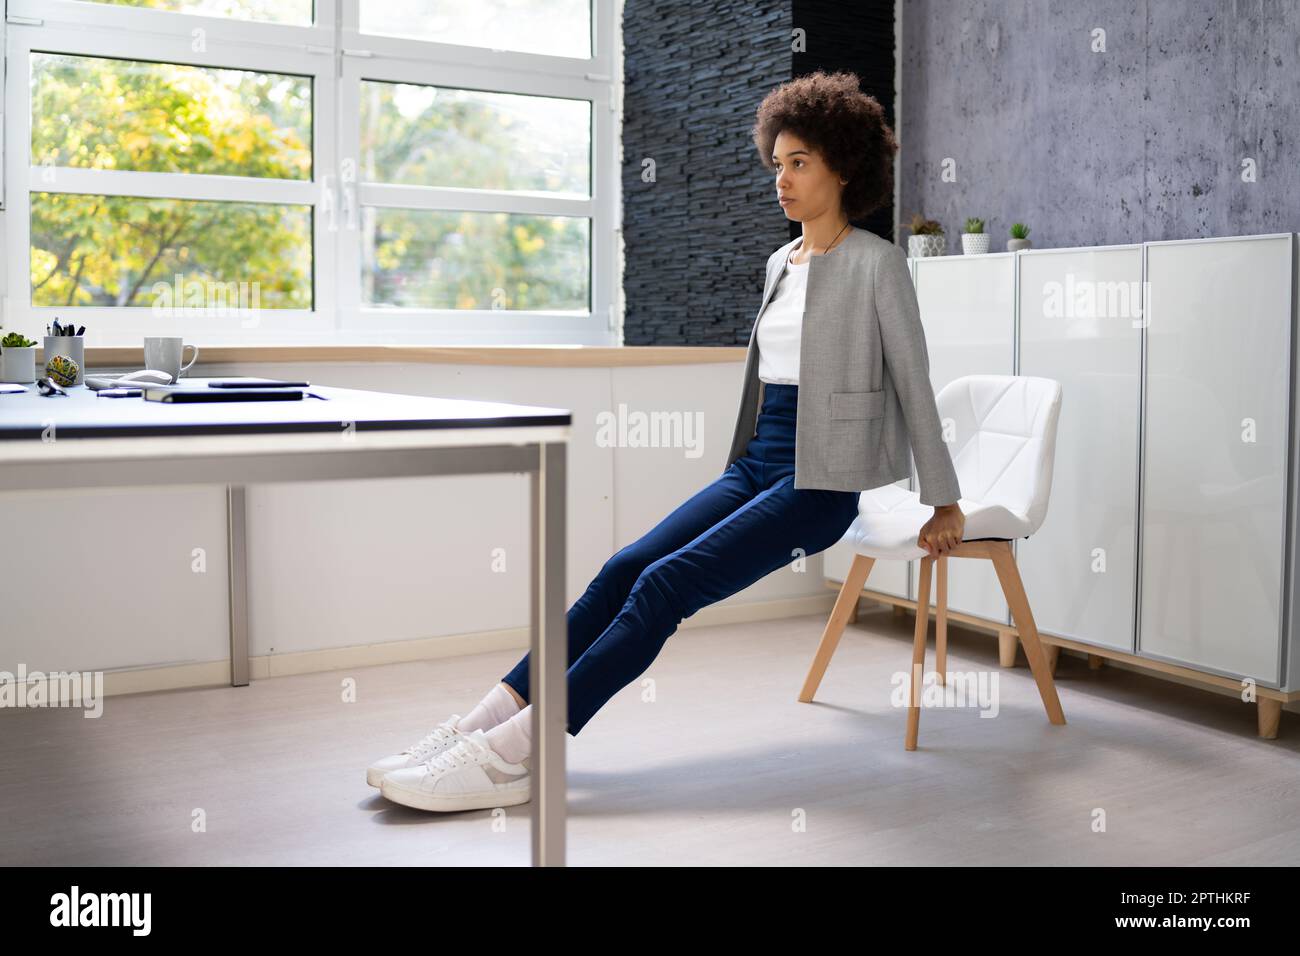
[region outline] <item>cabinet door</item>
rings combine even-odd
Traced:
[[[1019,261],[1019,375],[1053,378],[1062,385],[1050,502],[1040,530],[1015,542],[1016,557],[1038,628],[1046,633],[1133,653],[1135,648],[1134,611],[1136,597],[1137,505],[1141,363],[1142,245],[1022,252]]]
[[[932,385],[936,394],[949,382],[967,374],[1013,374],[1015,309],[1014,252],[967,256],[957,255],[914,259],[914,277],[929,356]],[[1008,623],[1008,609],[991,562],[951,558],[948,562],[948,608],[1001,623]],[[918,592],[920,560],[909,562],[910,596],[914,599]],[[937,602],[937,578],[931,582],[931,607]]]
[[[1145,351],[1138,644],[1139,654],[1276,686],[1279,674],[1280,636],[1292,343],[1292,235],[1147,243],[1148,317]]]

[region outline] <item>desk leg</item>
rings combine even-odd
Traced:
[[[532,810],[531,835],[533,866],[565,866],[567,687],[566,544],[566,443],[539,443],[538,469],[531,473],[531,612],[530,695],[533,745],[531,795]]]
[[[249,652],[248,629],[246,554],[245,488],[241,485],[227,485],[228,580],[231,686],[246,686],[249,682]]]

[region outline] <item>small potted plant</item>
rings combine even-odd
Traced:
[[[1031,248],[1032,244],[1028,237],[1030,230],[1025,224],[1017,222],[1010,227],[1010,234],[1012,238],[1007,241],[1007,251],[1015,251]]]
[[[942,226],[936,221],[926,219],[918,212],[913,218],[910,225],[911,234],[908,245],[909,255],[914,258],[940,256],[946,253],[946,236]]]
[[[29,384],[35,382],[35,362],[36,342],[16,332],[9,332],[0,342],[0,382]]]
[[[961,235],[963,254],[970,255],[987,253],[989,249],[990,236],[984,231],[984,220],[972,217],[967,219]]]

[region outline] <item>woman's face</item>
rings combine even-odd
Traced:
[[[775,167],[778,198],[787,217],[792,220],[806,222],[828,213],[835,219],[840,215],[842,193],[845,182],[824,161],[820,153],[793,134],[783,131],[776,137],[772,161]]]

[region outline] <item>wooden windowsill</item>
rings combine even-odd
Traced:
[[[566,367],[595,367],[704,364],[744,361],[746,354],[745,346],[520,346],[328,345],[248,346],[205,346],[201,344],[198,365],[269,362],[371,362]],[[139,347],[86,347],[86,367],[143,367],[143,349]],[[38,369],[44,362],[43,349],[37,348]]]

